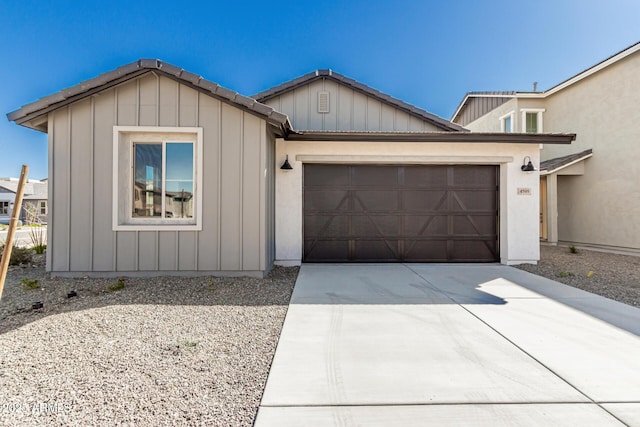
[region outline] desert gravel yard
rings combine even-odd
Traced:
[[[116,279],[46,279],[40,257],[34,266],[11,267],[0,305],[0,425],[30,426],[41,425],[216,425],[251,426],[258,408],[297,274],[298,268],[276,268],[266,279],[244,278],[188,278],[166,277],[147,279],[126,278],[122,284]],[[618,255],[582,250],[572,255],[567,248],[543,246],[538,266],[525,265],[518,268],[632,305],[640,306],[640,257]],[[34,311],[31,306],[34,301],[42,301],[45,307]],[[29,290],[22,279],[35,280]],[[76,291],[78,296],[67,299],[69,291]]]
[[[578,249],[576,253],[571,253],[567,247],[553,246],[541,246],[541,261],[536,265],[524,264],[516,267],[523,270],[596,294],[633,306],[640,307],[640,256],[635,256],[606,253],[582,249]]]
[[[298,268],[276,268],[266,279],[244,278],[182,278],[126,279],[121,289],[116,279],[46,279],[42,266],[11,268],[0,305],[0,425],[30,426],[41,425],[174,425],[251,426],[260,401],[297,273]],[[39,288],[26,290],[20,282],[22,278],[37,279]],[[42,300],[45,308],[32,311],[31,303]],[[78,297],[67,298],[67,292],[77,291]]]

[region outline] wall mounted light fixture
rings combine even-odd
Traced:
[[[526,156],[523,160],[523,165],[521,166],[521,170],[525,172],[531,172],[536,170],[531,160],[530,156]]]
[[[285,161],[280,168],[282,170],[292,170],[293,168],[289,162],[288,159],[288,154]]]

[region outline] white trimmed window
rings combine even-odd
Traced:
[[[8,215],[9,213],[9,201],[0,201],[0,215]]]
[[[43,200],[39,202],[39,209],[40,215],[46,215],[47,213],[47,201]]]
[[[501,117],[500,116],[500,120],[501,132],[508,133],[512,133],[514,128],[515,117],[515,113],[516,112],[512,111],[507,114]]]
[[[123,126],[114,126],[113,205],[113,230],[201,230],[202,204],[202,128],[135,127]]]
[[[522,133],[543,133],[543,113],[546,109],[541,109],[521,109],[522,117]]]

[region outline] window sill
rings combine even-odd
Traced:
[[[119,224],[113,226],[113,231],[202,231],[202,226],[198,224]]]

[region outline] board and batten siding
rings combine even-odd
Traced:
[[[264,103],[288,116],[294,129],[303,130],[352,131],[438,131],[442,130],[422,119],[372,97],[328,79],[319,79],[270,99]],[[327,91],[329,95],[329,113],[318,113],[318,94],[322,91]]]
[[[466,105],[455,120],[456,123],[462,126],[465,126],[479,118],[513,98],[514,97],[489,97],[476,96],[468,98]]]
[[[273,180],[274,141],[267,134],[266,122],[262,119],[163,76],[150,73],[49,113],[50,185],[49,257],[48,268],[52,273],[133,273],[137,274],[183,272],[219,272],[227,274],[260,274],[272,267],[274,255],[273,207],[264,201],[273,198],[274,185]],[[117,126],[201,127],[203,131],[202,193],[203,213],[201,231],[112,231],[113,128]]]

